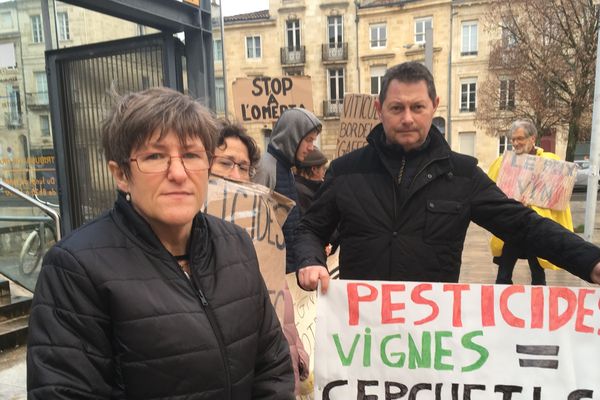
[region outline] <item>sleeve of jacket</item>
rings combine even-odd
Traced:
[[[252,399],[259,400],[285,400],[294,398],[294,390],[295,384],[288,343],[285,338],[274,308],[271,303],[266,286],[261,278],[260,280],[263,294],[262,299],[263,310],[264,310],[262,323],[260,329],[254,381],[252,393]]]
[[[508,198],[480,168],[476,167],[473,177],[473,187],[471,203],[472,220],[504,241],[510,241],[530,250],[538,257],[545,259],[579,277],[589,282],[593,268],[600,260],[600,248],[584,240],[579,236],[571,232],[552,220],[540,216],[536,212],[516,201]]]
[[[119,397],[114,382],[115,373],[112,361],[112,348],[109,337],[110,321],[97,289],[81,265],[72,254],[56,245],[47,254],[37,283],[29,320],[27,363],[27,387],[29,400],[42,399],[106,399]]]
[[[301,220],[296,230],[295,241],[295,253],[297,258],[296,263],[299,269],[311,265],[327,265],[326,260],[325,247],[329,242],[330,238],[340,221],[339,212],[336,201],[336,185],[339,179],[335,173],[335,161],[328,170],[324,182],[315,195],[315,199]]]

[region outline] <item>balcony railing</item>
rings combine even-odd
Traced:
[[[281,47],[281,64],[284,65],[305,64],[305,46],[291,46],[286,47]]]
[[[29,107],[46,107],[49,105],[49,101],[48,92],[46,91],[44,92],[34,92],[26,93],[26,100]]]
[[[348,61],[348,43],[344,42],[344,43],[339,42],[337,43],[328,43],[322,45],[322,59],[324,62],[337,61]]]
[[[343,107],[343,99],[339,99],[341,100],[327,100],[323,101],[323,116],[326,117],[339,117],[341,114]]]

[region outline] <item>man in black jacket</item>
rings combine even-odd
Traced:
[[[453,152],[432,122],[439,101],[431,73],[421,63],[407,62],[390,68],[384,76],[381,93],[375,103],[381,122],[369,133],[367,146],[333,161],[314,204],[301,221],[296,233],[295,251],[298,258],[298,281],[306,290],[314,290],[320,280],[325,293],[329,279],[323,247],[333,230],[338,227],[340,238],[340,279],[351,279],[455,282],[459,279],[462,251],[468,226],[471,220],[503,239],[522,244],[535,253],[585,280],[600,283],[600,249],[506,196],[477,165],[475,158]]]

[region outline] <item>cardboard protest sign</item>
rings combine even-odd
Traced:
[[[232,86],[235,115],[240,122],[275,122],[286,109],[298,107],[313,111],[312,88],[310,76],[295,76],[293,77],[257,77],[252,79],[242,78],[236,79]]]
[[[281,227],[294,202],[285,197],[275,193],[271,193],[266,187],[249,183],[238,183],[215,177],[209,179],[206,209],[207,213],[233,223],[245,229],[252,239],[258,258],[260,269],[280,321],[283,321],[284,309],[283,290],[285,282],[285,244]]]
[[[326,295],[318,297],[317,308],[315,379],[315,399],[434,399],[438,400],[481,399],[519,399],[550,400],[600,399],[600,299],[600,289],[587,287],[577,288],[536,286],[405,282],[341,281],[331,281]]]
[[[367,144],[366,139],[372,128],[380,122],[375,107],[375,96],[362,94],[346,94],[344,97],[343,109],[340,121],[340,130],[337,143],[336,157],[339,157],[347,153],[365,146]]]
[[[536,156],[530,155],[517,155],[513,150],[504,154],[497,181],[498,187],[509,197],[517,200],[525,204],[556,210],[565,210],[569,204],[576,178],[577,166],[573,163]]]

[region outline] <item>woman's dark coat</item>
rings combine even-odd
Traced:
[[[288,348],[259,271],[255,252],[249,237],[241,228],[202,213],[195,216],[190,243],[191,280],[186,277],[174,257],[169,254],[147,224],[120,195],[113,210],[75,231],[48,252],[37,285],[30,317],[28,347],[28,399],[292,399],[294,380]]]

